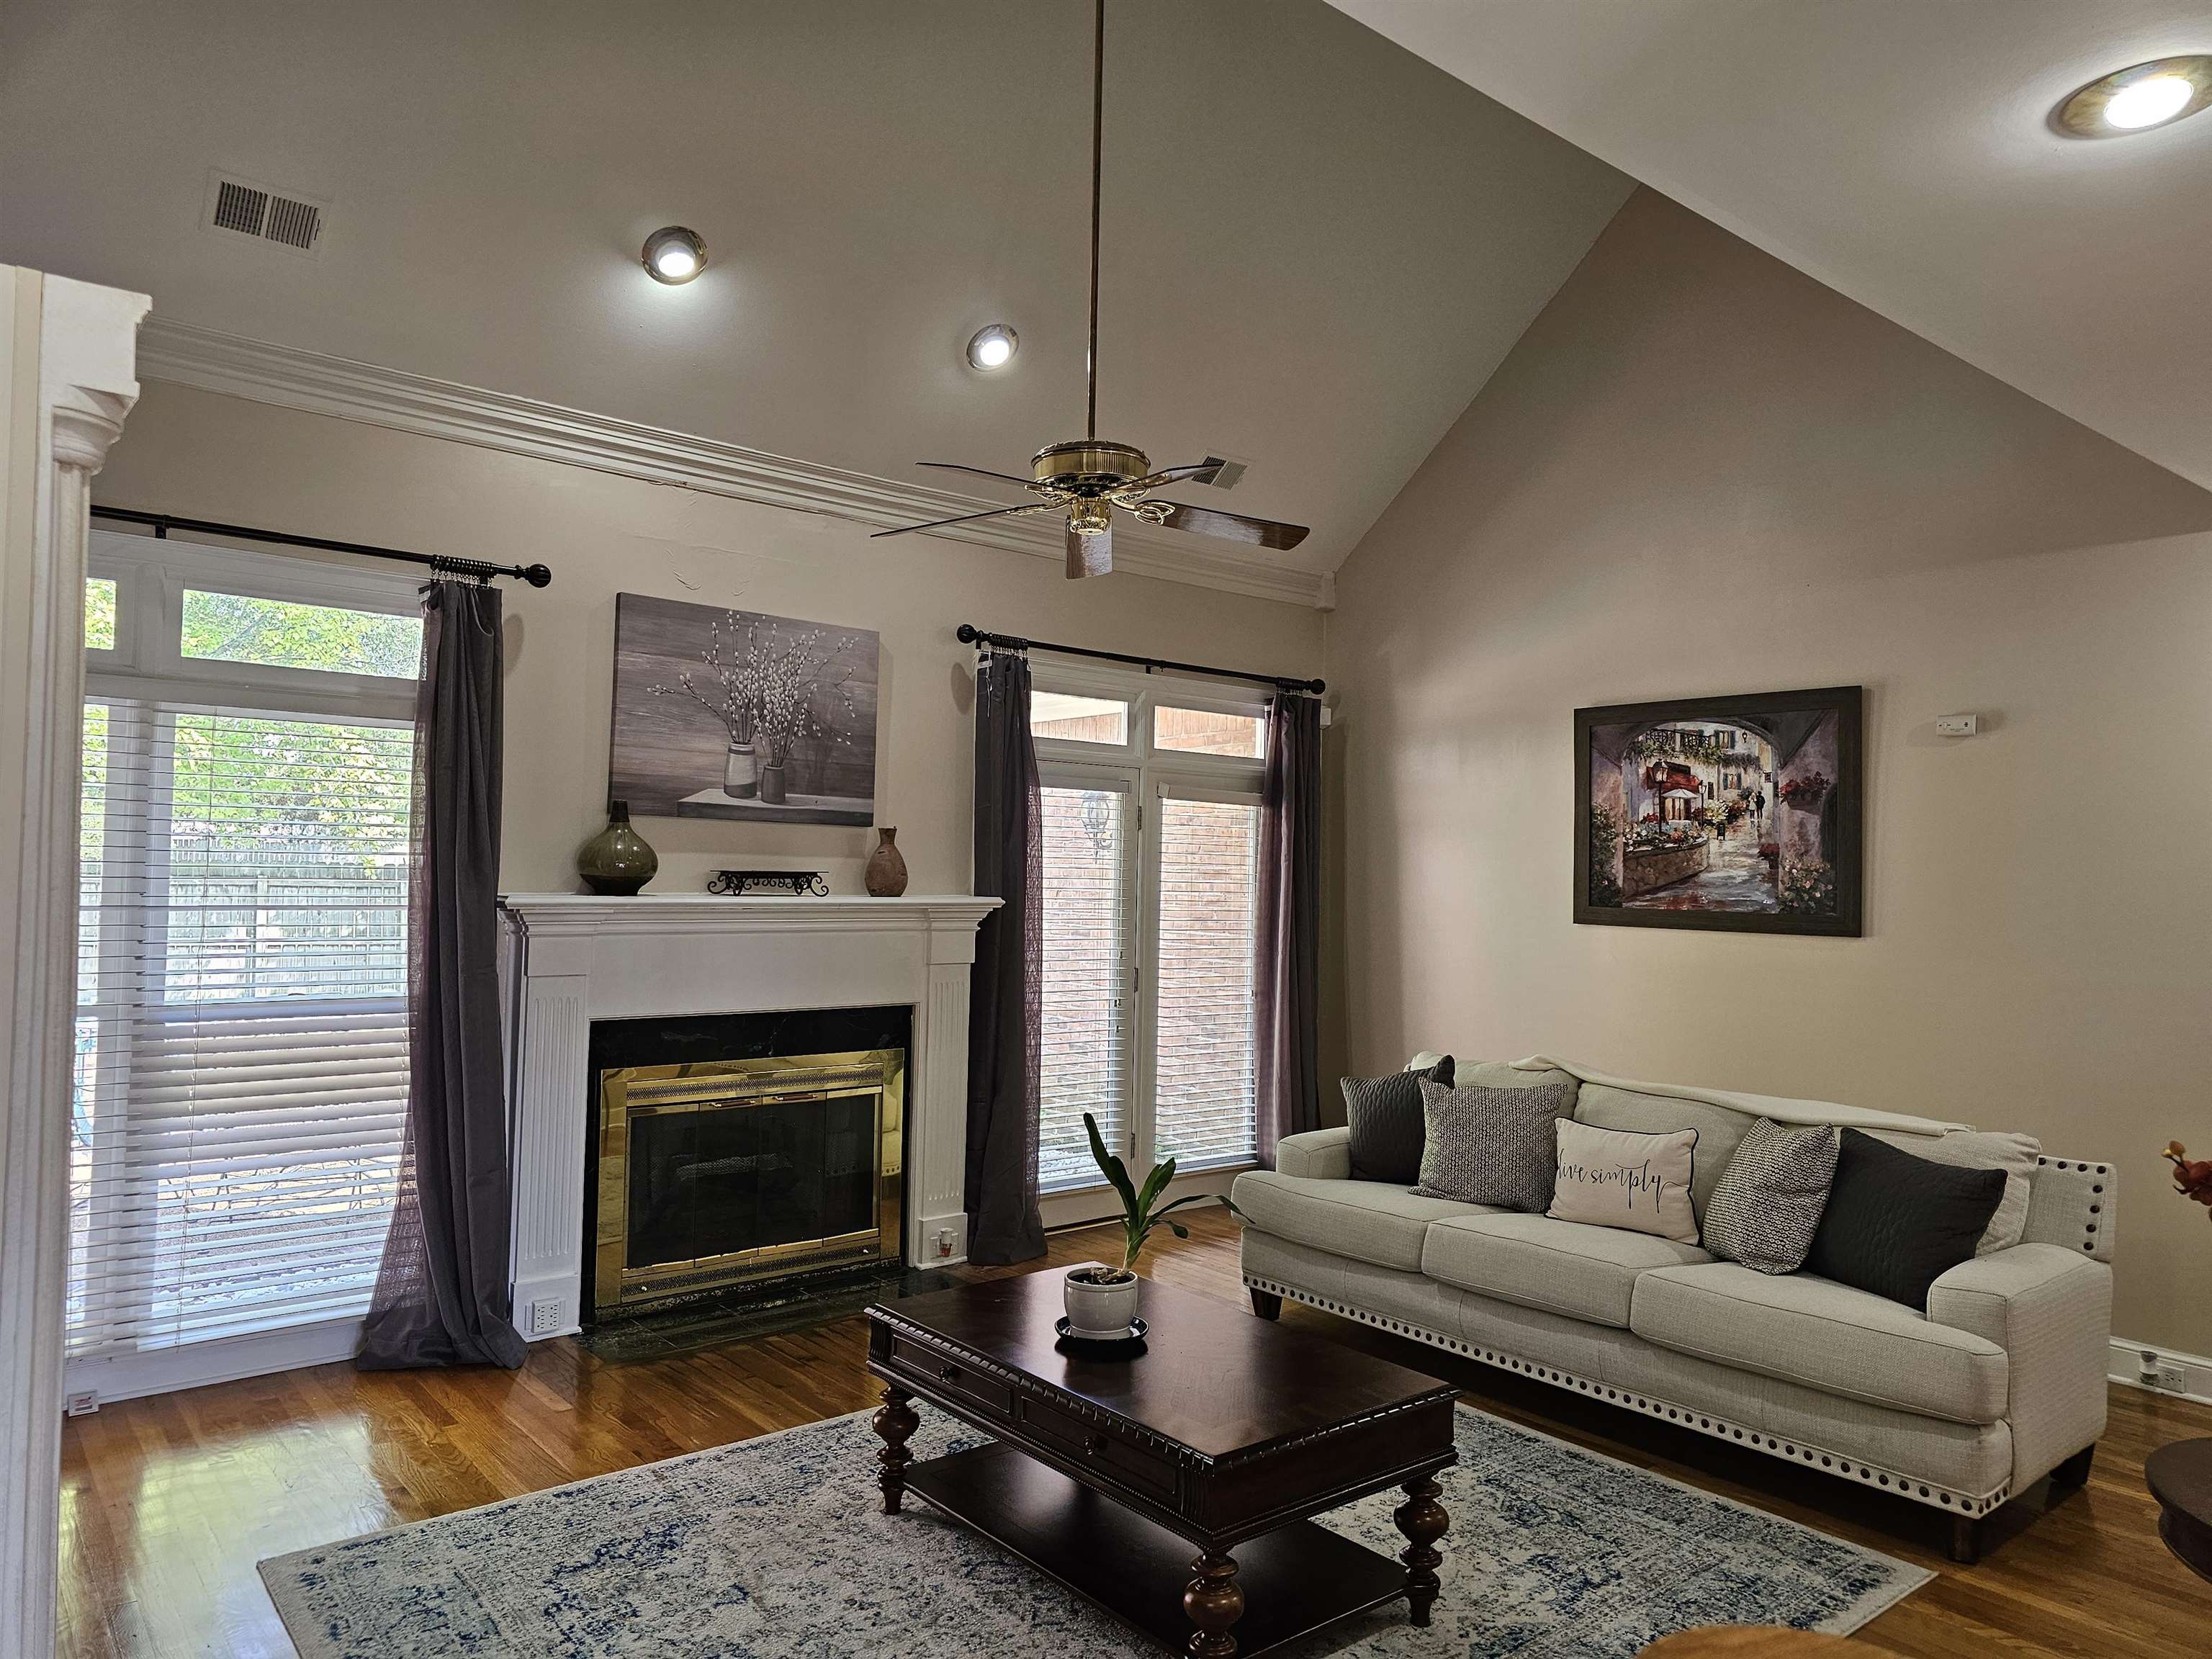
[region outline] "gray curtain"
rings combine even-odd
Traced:
[[[966,1172],[969,1257],[976,1263],[1005,1264],[1036,1259],[1046,1250],[1038,1200],[1039,1079],[1041,1072],[1042,889],[1041,786],[1030,722],[1031,681],[1029,663],[1016,653],[991,653],[979,668],[976,681],[974,787],[974,891],[1006,901],[980,927],[971,987]]]
[[[1272,1167],[1279,1139],[1320,1127],[1317,1054],[1321,733],[1319,702],[1311,696],[1279,691],[1270,706],[1260,831],[1255,991],[1258,1153],[1262,1163]]]
[[[526,1346],[513,1324],[509,1278],[511,1200],[496,958],[502,744],[501,596],[489,586],[445,580],[425,588],[422,669],[416,704],[409,940],[410,1091],[395,1211],[356,1363],[362,1370],[482,1364],[519,1367]]]

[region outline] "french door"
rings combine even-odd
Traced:
[[[1082,1118],[1091,1113],[1109,1147],[1139,1170],[1172,1156],[1181,1174],[1240,1167],[1254,1161],[1256,1137],[1254,947],[1259,819],[1257,757],[1249,751],[1194,756],[1164,747],[1162,716],[1190,713],[1149,686],[1129,695],[1129,708],[1103,716],[1083,698],[1042,699],[1052,720],[1038,724],[1043,806],[1044,928],[1039,1183],[1048,1194],[1099,1186]],[[1207,717],[1259,725],[1258,714],[1239,708]],[[1121,748],[1131,758],[1089,758],[1083,750]]]

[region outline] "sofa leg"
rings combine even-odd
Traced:
[[[2090,1474],[2096,1449],[2094,1443],[2057,1465],[2050,1474],[2053,1492],[2070,1491],[2086,1486]]]
[[[1958,1565],[1970,1566],[1976,1565],[1981,1558],[1983,1537],[1983,1524],[1981,1521],[1963,1516],[1954,1516],[1948,1553],[1949,1559]]]
[[[1279,1295],[1262,1290],[1255,1286],[1247,1286],[1253,1312],[1261,1318],[1273,1320],[1279,1318],[1283,1301]]]

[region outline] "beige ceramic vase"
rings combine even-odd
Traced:
[[[902,896],[909,883],[908,867],[895,842],[896,827],[878,827],[879,843],[867,860],[865,872],[865,885],[869,896],[888,898]]]

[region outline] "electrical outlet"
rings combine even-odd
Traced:
[[[84,1390],[67,1395],[65,1403],[65,1414],[71,1418],[96,1413],[100,1408],[100,1401],[97,1391]]]
[[[527,1334],[533,1336],[550,1335],[562,1328],[562,1304],[558,1297],[545,1297],[532,1301],[529,1305],[527,1316]]]
[[[2156,1364],[2154,1386],[2162,1390],[2180,1393],[2186,1393],[2188,1380],[2186,1367],[2183,1364],[2171,1360],[2161,1359]]]

